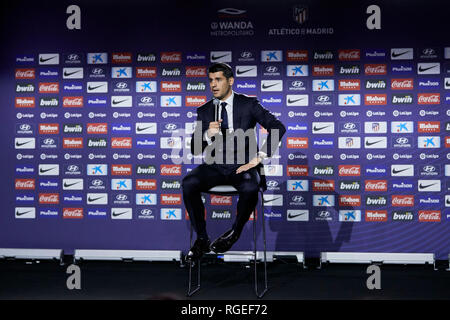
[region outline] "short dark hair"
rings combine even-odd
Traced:
[[[208,73],[213,73],[222,71],[224,76],[228,79],[232,77],[234,78],[233,71],[230,65],[229,65],[225,63],[213,63],[208,69]]]

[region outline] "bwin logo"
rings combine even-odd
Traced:
[[[320,102],[328,102],[330,99],[330,97],[325,95],[320,95],[322,96],[317,97],[317,100]]]
[[[396,142],[399,144],[403,145],[408,143],[409,141],[409,139],[404,137],[402,137],[397,139],[396,138]]]
[[[120,194],[116,196],[116,200],[119,201],[126,201],[128,198],[128,196],[124,194]]]

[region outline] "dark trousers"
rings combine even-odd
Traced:
[[[221,166],[213,165],[201,164],[184,177],[182,183],[184,203],[193,227],[199,238],[207,238],[206,224],[204,215],[205,211],[204,205],[201,198],[201,192],[206,192],[211,188],[218,185],[232,185],[238,190],[239,196],[237,207],[237,216],[232,228],[240,234],[246,222],[248,221],[251,214],[255,208],[258,201],[258,195],[261,178],[256,167],[236,175],[235,170],[221,170]]]

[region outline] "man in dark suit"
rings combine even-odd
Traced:
[[[205,151],[205,161],[185,176],[182,182],[184,203],[193,227],[197,234],[197,239],[187,255],[187,259],[192,261],[201,258],[203,254],[212,251],[218,253],[227,252],[238,239],[243,229],[258,201],[258,194],[260,187],[266,188],[265,177],[261,172],[263,168],[261,161],[265,158],[274,154],[286,129],[281,122],[259,103],[257,99],[233,92],[232,87],[234,80],[232,68],[228,64],[222,63],[216,63],[208,68],[210,88],[214,98],[197,109],[197,123],[191,141],[191,151],[193,155],[200,155]],[[204,216],[205,209],[201,197],[201,192],[205,192],[216,185],[232,185],[239,191],[239,200],[237,206],[237,217],[231,229],[226,232],[211,244],[206,231],[206,224]],[[255,127],[257,122],[269,132],[266,139],[259,152],[256,138]]]

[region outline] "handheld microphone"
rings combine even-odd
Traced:
[[[220,100],[216,98],[214,98],[213,101],[213,103],[215,107],[215,122],[219,121],[219,108]]]

